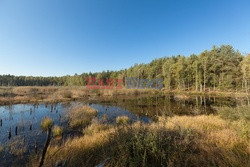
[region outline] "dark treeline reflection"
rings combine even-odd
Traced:
[[[188,97],[180,95],[153,96],[147,96],[120,96],[108,98],[106,97],[104,98],[100,97],[97,99],[90,101],[93,103],[99,103],[108,106],[117,106],[124,109],[129,111],[139,116],[143,116],[154,117],[162,115],[170,116],[177,115],[188,115],[211,114],[216,114],[215,107],[226,106],[234,107],[239,104],[245,104],[247,99],[241,98],[231,98],[204,96],[198,96]]]

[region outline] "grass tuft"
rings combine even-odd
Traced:
[[[130,118],[127,116],[118,116],[116,119],[116,123],[118,126],[121,125],[128,125],[130,122]]]
[[[44,117],[42,121],[41,122],[41,127],[43,131],[47,131],[48,129],[52,128],[53,124],[53,120],[52,119],[48,117]]]
[[[62,137],[63,132],[63,128],[59,126],[57,126],[57,125],[53,127],[52,132],[54,137]]]
[[[84,134],[88,135],[90,136],[106,130],[109,130],[112,126],[113,125],[106,124],[96,123],[92,123],[92,124],[83,130]]]
[[[69,118],[69,124],[71,128],[83,128],[87,126],[91,123],[92,119],[97,116],[97,110],[94,109],[88,106],[78,106],[76,107],[71,109],[71,110],[68,116]]]
[[[71,98],[72,96],[72,92],[68,90],[65,90],[61,92],[62,97],[65,98]]]

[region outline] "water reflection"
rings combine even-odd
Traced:
[[[246,104],[246,100],[243,98],[228,98],[205,96],[195,96],[186,98],[186,97],[177,96],[173,95],[161,96],[144,96],[127,96],[107,97],[103,98],[101,97],[93,99],[89,102],[96,103],[108,106],[117,106],[138,116],[145,116],[153,118],[157,116],[164,115],[168,116],[179,115],[190,115],[211,114],[215,114],[215,110],[214,107],[223,106],[229,106],[234,107],[239,104]]]
[[[48,116],[54,120],[55,125],[60,125],[67,129],[67,122],[66,115],[73,106],[86,104],[98,110],[98,118],[102,118],[103,116],[107,116],[109,120],[109,123],[114,123],[116,117],[119,116],[125,115],[130,117],[132,121],[140,120],[146,122],[153,120],[158,116],[163,115],[169,116],[178,115],[188,115],[211,114],[216,114],[214,108],[217,106],[229,106],[234,107],[239,104],[241,105],[246,103],[245,98],[228,98],[197,96],[190,97],[173,95],[161,96],[145,96],[141,95],[139,96],[92,97],[90,99],[86,99],[79,101],[60,103],[55,103],[51,104],[47,103],[33,104],[20,104],[5,106],[0,106],[0,146],[13,146],[18,141],[22,141],[18,147],[19,148],[26,147],[22,150],[24,155],[22,159],[16,157],[11,147],[7,147],[0,156],[0,166],[9,166],[27,160],[28,155],[37,153],[41,150],[46,138],[46,134],[41,130],[40,125],[41,120],[46,116]]]
[[[4,146],[3,152],[0,157],[0,166],[8,166],[11,164],[18,163],[18,161],[23,161],[23,159],[19,159],[13,154],[13,150],[17,146],[13,145],[17,142],[17,138],[22,140],[24,142],[19,142],[25,144],[26,150],[22,153],[25,160],[29,154],[35,152],[35,144],[38,149],[42,147],[46,138],[46,134],[41,131],[40,124],[41,120],[46,116],[51,117],[56,125],[61,125],[64,123],[62,118],[59,120],[60,115],[59,114],[63,115],[67,109],[62,107],[62,104],[16,104],[18,105],[6,106],[0,106],[0,146]],[[57,113],[55,112],[56,108],[58,111]]]

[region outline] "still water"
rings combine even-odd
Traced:
[[[215,107],[222,106],[229,106],[234,107],[238,104],[245,103],[244,99],[196,96],[188,98],[168,95],[170,96],[127,96],[107,97],[103,98],[99,97],[93,97],[79,101],[68,102],[53,104],[42,103],[36,104],[19,104],[4,106],[0,106],[0,166],[14,166],[17,164],[23,163],[28,160],[29,155],[35,155],[35,144],[38,148],[38,152],[40,153],[46,139],[46,133],[42,131],[40,124],[42,119],[47,116],[54,120],[54,125],[62,126],[65,130],[63,140],[65,140],[69,137],[73,137],[75,135],[69,131],[67,119],[67,114],[72,107],[79,105],[88,105],[98,110],[98,119],[105,115],[108,117],[110,123],[114,123],[115,118],[118,116],[126,115],[133,121],[140,120],[146,123],[154,121],[157,116],[164,115],[170,116],[177,115],[189,115],[212,114],[216,114]]]

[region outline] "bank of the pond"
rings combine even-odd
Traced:
[[[102,122],[95,122],[83,129],[86,135],[68,140],[62,145],[55,145],[50,147],[44,163],[48,166],[54,166],[61,164],[68,166],[94,166],[100,164],[107,166],[198,166],[248,166],[250,161],[250,134],[249,119],[245,117],[238,117],[232,120],[230,117],[221,116],[224,114],[216,116],[212,115],[188,116],[158,117],[158,121],[147,124],[139,121],[131,124],[126,117],[117,119],[117,124],[109,125]],[[240,111],[244,109],[244,113],[249,114],[250,110],[250,106],[243,106],[236,109]],[[36,166],[36,161],[32,158],[29,165]],[[228,110],[231,114],[235,115],[234,110]],[[223,107],[218,110],[224,110]]]
[[[26,164],[28,156],[35,156],[38,162],[41,157],[41,152],[46,140],[47,129],[48,122],[52,122],[51,133],[52,140],[50,145],[63,143],[68,138],[73,138],[77,136],[81,136],[86,133],[82,131],[83,128],[90,125],[93,121],[97,121],[99,120],[106,123],[113,124],[116,117],[123,116],[129,116],[130,121],[135,121],[140,118],[140,117],[121,108],[111,106],[109,107],[92,103],[90,108],[90,103],[83,101],[71,101],[73,102],[53,103],[27,104],[19,104],[3,106],[0,106],[0,166],[18,166],[21,162]],[[113,115],[114,111],[116,115]]]
[[[248,97],[245,92],[236,92],[224,91],[226,92],[218,91],[209,91],[203,92],[187,90],[188,91],[182,91],[176,90],[168,91],[164,89],[160,90],[154,89],[120,89],[118,90],[114,89],[110,90],[104,89],[100,89],[96,90],[86,89],[86,87],[76,87],[78,86],[70,87],[53,87],[55,86],[41,87],[28,86],[24,87],[0,87],[0,105],[20,104],[23,103],[55,102],[59,102],[77,100],[92,96],[105,96],[128,95],[163,95],[172,94],[177,96],[180,98],[188,98],[191,96],[198,96],[196,95],[205,96],[228,97]]]
[[[10,145],[15,154],[8,157],[5,155],[0,155],[1,161],[6,160],[5,165],[17,165],[21,162],[26,162],[28,166],[37,166],[41,158],[41,149],[45,142],[45,132],[39,135],[40,127],[40,123],[44,117],[51,117],[54,123],[52,130],[53,135],[45,157],[44,166],[55,166],[59,165],[74,166],[93,166],[102,163],[108,166],[172,166],[176,165],[183,166],[202,166],[206,165],[215,166],[246,166],[249,161],[250,126],[249,122],[250,118],[250,106],[224,107],[219,103],[216,108],[218,116],[212,113],[208,114],[208,110],[204,108],[206,112],[189,111],[191,112],[181,111],[187,108],[190,110],[196,110],[199,108],[188,108],[192,103],[169,98],[169,97],[132,97],[124,96],[124,98],[116,99],[112,101],[104,101],[108,98],[100,99],[94,103],[79,101],[68,103],[50,104],[30,105],[22,104],[0,108],[0,115],[5,117],[3,127],[7,130],[16,126],[11,120],[23,120],[24,116],[29,121],[34,121],[23,125],[33,125],[32,130],[25,128],[26,134],[18,130],[18,135],[26,135],[26,140],[22,137],[15,140]],[[165,110],[176,110],[176,112],[159,114],[155,114],[154,110]],[[38,154],[35,154],[34,145],[35,141],[41,141],[37,143],[39,147]],[[1,146],[0,150],[3,154],[10,149]],[[199,104],[207,104],[202,98],[197,97]],[[32,144],[22,150],[24,141]],[[23,158],[22,151],[29,156],[28,160]],[[147,115],[151,118],[158,118],[148,122]],[[62,124],[64,119],[64,115],[67,119],[66,124]],[[12,126],[6,126],[7,120]],[[148,115],[149,109],[154,114]],[[58,138],[62,133],[64,133],[63,138]],[[127,109],[121,105],[126,104],[128,109]],[[66,138],[65,134],[70,134]],[[7,140],[7,136],[2,136]]]

